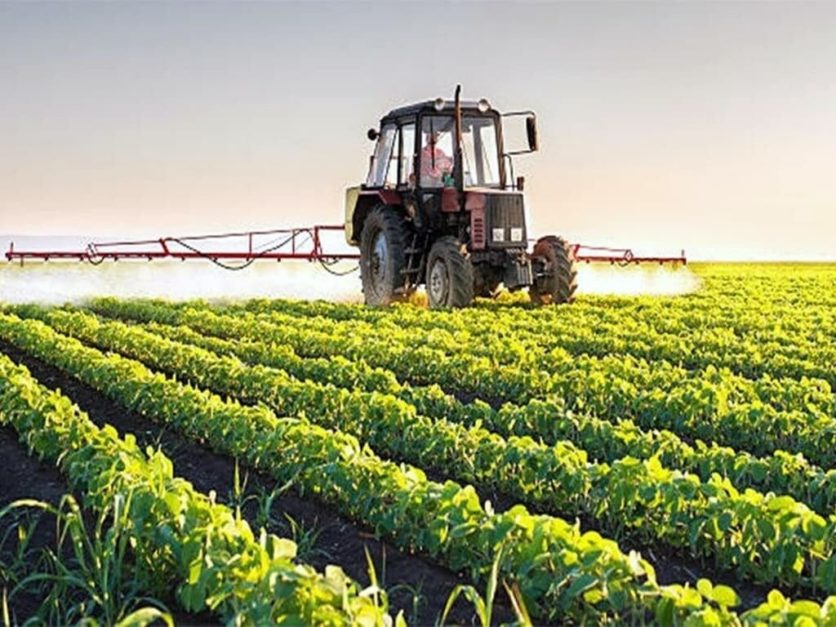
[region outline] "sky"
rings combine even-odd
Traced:
[[[526,176],[527,201],[535,234],[557,233],[581,243],[631,246],[644,253],[685,252],[699,259],[836,259],[836,2],[589,3],[129,2],[0,3],[0,234],[147,237],[341,222],[344,188],[364,181],[372,145],[364,135],[387,110],[412,101],[451,96],[457,82],[468,99],[486,97],[498,110],[533,109],[538,113],[541,151],[515,159],[516,172]]]

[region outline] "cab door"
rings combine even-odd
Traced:
[[[398,187],[412,189],[416,186],[415,169],[415,164],[417,156],[417,150],[415,132],[415,121],[404,122],[400,127],[399,139],[400,155],[398,173]]]

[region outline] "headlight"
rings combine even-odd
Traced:
[[[445,100],[442,98],[437,98],[434,102],[434,107],[437,111],[441,112],[444,108],[445,104]]]
[[[483,98],[478,101],[477,105],[478,109],[481,113],[485,113],[491,109],[489,102],[485,99]]]
[[[505,234],[503,228],[492,228],[492,241],[497,242],[505,242]]]
[[[514,227],[516,228],[511,228],[510,235],[510,239],[513,241],[522,241],[523,237],[523,229],[518,227]]]

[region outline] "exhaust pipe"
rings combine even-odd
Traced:
[[[463,166],[463,149],[460,94],[462,85],[458,84],[455,90],[454,102],[455,130],[455,140],[456,144],[454,158],[454,180],[460,209],[464,207],[465,202],[464,193]]]

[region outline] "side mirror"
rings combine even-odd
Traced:
[[[374,141],[376,141],[379,135],[378,131],[374,128],[370,128],[367,132],[367,136],[369,140]]]
[[[526,129],[529,148],[531,152],[537,151],[539,147],[538,138],[538,134],[536,122],[536,118],[533,115],[526,118]]]

